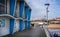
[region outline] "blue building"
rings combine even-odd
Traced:
[[[30,19],[31,13],[31,9],[27,3],[26,4],[25,0],[0,0],[0,36],[4,36],[10,34],[12,35],[13,34],[16,32],[25,30],[26,29],[30,28]]]

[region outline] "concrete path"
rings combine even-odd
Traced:
[[[16,33],[12,35],[4,36],[5,37],[46,37],[45,30],[44,32],[43,28],[40,27],[34,28],[33,27],[29,29],[21,32],[16,32]]]

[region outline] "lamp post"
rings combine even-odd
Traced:
[[[48,3],[46,3],[45,6],[47,6],[46,9],[46,13],[47,21],[46,19],[47,22],[47,26],[48,24],[48,14],[49,10],[48,9],[50,4]]]

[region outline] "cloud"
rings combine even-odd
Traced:
[[[26,0],[26,1],[30,6],[32,9],[31,20],[40,19],[44,18],[45,15],[46,17],[46,6],[43,4],[48,3],[50,3],[49,10],[49,19],[55,18],[60,16],[59,12],[60,14],[60,6],[56,5],[59,4],[60,5],[57,0]],[[56,3],[56,1],[57,1],[57,2]]]

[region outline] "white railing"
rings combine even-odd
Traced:
[[[45,31],[47,37],[51,37],[49,31],[48,33],[48,28],[45,26],[43,26],[43,28]]]

